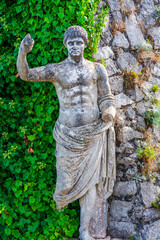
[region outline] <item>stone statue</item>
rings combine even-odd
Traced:
[[[62,62],[49,64],[45,66],[30,69],[27,63],[26,56],[32,49],[34,41],[28,33],[21,43],[17,63],[17,69],[22,80],[34,82],[36,81],[49,82],[53,83],[56,89],[60,104],[59,118],[58,118],[54,128],[53,135],[56,142],[56,160],[57,176],[56,189],[54,193],[54,199],[58,210],[79,198],[80,206],[80,234],[79,238],[83,240],[104,239],[106,235],[107,212],[106,203],[107,198],[112,194],[115,178],[115,140],[113,122],[115,115],[115,102],[114,97],[111,92],[106,69],[102,64],[89,61],[83,58],[83,54],[88,42],[88,38],[86,30],[79,26],[71,26],[65,32],[63,42],[68,51],[68,58]]]

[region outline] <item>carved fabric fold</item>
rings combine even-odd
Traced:
[[[106,199],[112,194],[113,190],[114,182],[116,178],[116,174],[115,153],[115,136],[114,129],[112,126],[112,122],[106,123],[100,120],[91,124],[78,127],[70,128],[66,127],[57,120],[53,132],[54,139],[56,140],[56,158],[57,178],[56,189],[54,193],[54,199],[56,203],[57,209],[60,209],[83,196],[91,187],[97,184],[97,189],[98,193],[102,198]]]
[[[101,111],[102,112],[107,108],[111,106],[115,107],[116,106],[115,99],[113,94],[107,94],[103,96],[101,96],[98,100],[98,104]]]

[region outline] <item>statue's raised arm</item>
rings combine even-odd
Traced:
[[[57,64],[56,63],[45,65],[47,66],[43,66],[31,69],[29,68],[26,57],[28,53],[32,50],[34,44],[34,40],[32,39],[31,38],[30,34],[27,34],[23,40],[22,40],[19,51],[17,61],[17,69],[21,79],[25,81],[39,81],[54,82],[55,80],[55,78],[54,77]]]

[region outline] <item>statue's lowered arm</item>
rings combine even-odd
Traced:
[[[22,40],[19,51],[17,61],[17,69],[21,79],[25,81],[33,81],[33,82],[37,81],[54,82],[55,79],[54,78],[55,73],[57,64],[48,64],[48,65],[30,69],[28,65],[26,57],[28,53],[32,50],[34,42],[33,38],[32,40],[30,34],[27,34],[25,38]]]
[[[102,114],[102,120],[106,122],[111,121],[114,119],[116,111],[115,104],[115,100],[113,95],[112,95],[108,79],[108,75],[106,70],[104,66],[103,65],[98,63],[97,65],[98,81],[98,103],[100,110]]]

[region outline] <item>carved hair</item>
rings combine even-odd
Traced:
[[[65,45],[68,38],[81,37],[84,41],[87,46],[88,42],[88,35],[86,31],[83,27],[79,26],[72,26],[70,27],[65,31],[63,39],[63,44]]]

